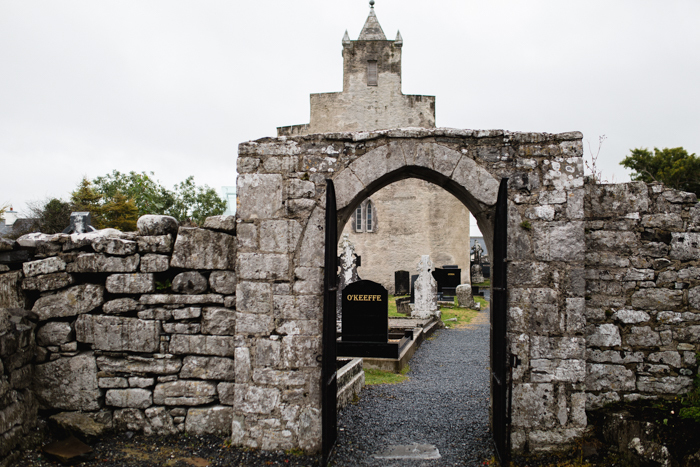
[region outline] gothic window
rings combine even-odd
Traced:
[[[376,211],[371,200],[366,200],[356,209],[353,215],[352,222],[353,231],[357,233],[368,232],[372,232],[376,231]]]
[[[378,76],[377,61],[375,60],[368,61],[367,76],[367,86],[378,86]]]
[[[365,208],[365,213],[366,217],[365,228],[366,232],[372,232],[373,230],[373,207],[371,201],[368,201]]]

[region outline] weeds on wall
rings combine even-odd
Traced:
[[[700,423],[700,374],[696,373],[693,390],[681,398],[682,407],[679,412],[679,416],[685,419],[689,419],[694,421]],[[700,352],[696,354],[696,363],[700,364]]]
[[[604,180],[602,173],[598,165],[598,161],[600,153],[602,148],[603,143],[607,138],[606,134],[599,136],[599,143],[596,152],[594,153],[589,140],[587,141],[589,150],[587,157],[584,153],[584,162],[586,169],[590,172],[593,179],[596,184],[608,183],[613,181]]]

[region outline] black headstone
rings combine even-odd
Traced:
[[[455,289],[461,282],[461,269],[452,267],[447,268],[436,268],[432,273],[437,283],[437,289],[438,293],[444,293],[449,296],[454,296]]]
[[[368,280],[360,280],[345,287],[342,294],[342,340],[358,342],[379,342],[386,343],[388,339],[388,292],[382,285]]]
[[[395,271],[395,296],[406,295],[410,293],[409,285],[409,271]]]
[[[417,279],[420,276],[416,275],[412,275],[411,278],[411,286],[410,303],[415,303],[415,283]]]

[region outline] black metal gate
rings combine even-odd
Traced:
[[[336,355],[336,302],[337,280],[337,217],[336,198],[333,180],[327,179],[326,196],[325,245],[324,306],[322,346],[322,371],[321,375],[322,411],[322,453],[321,466],[325,467],[329,461],[337,439],[337,378]]]
[[[491,302],[491,380],[492,408],[492,427],[495,449],[501,465],[507,465],[510,459],[510,394],[507,378],[507,369],[508,365],[506,333],[507,309],[507,220],[508,216],[507,195],[507,185],[508,179],[503,178],[500,184],[495,213],[491,279],[492,283]]]

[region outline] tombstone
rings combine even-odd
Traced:
[[[401,270],[402,271],[395,271],[395,289],[394,294],[395,296],[408,295],[410,291],[409,286],[409,272]]]
[[[464,307],[474,309],[476,304],[473,298],[472,287],[468,284],[461,284],[456,287],[456,295],[459,307]]]
[[[411,286],[410,303],[415,303],[415,283],[418,277],[418,275],[411,275]]]
[[[70,218],[70,225],[62,233],[70,234],[75,233],[80,234],[97,230],[91,225],[91,217],[90,212],[72,212]]]
[[[343,357],[366,357],[398,359],[403,351],[413,342],[413,330],[409,330],[402,333],[394,334],[389,334],[388,303],[388,291],[380,284],[366,280],[360,280],[346,286],[342,293],[343,316],[342,321],[342,338],[336,343],[337,355]]]
[[[443,268],[436,268],[432,273],[437,283],[437,293],[442,297],[455,297],[456,286],[460,285],[461,279],[461,270],[456,266],[443,266]]]
[[[343,309],[342,326],[342,341],[388,343],[388,291],[380,284],[367,280],[361,280],[346,286],[342,293],[342,305]]]
[[[340,268],[338,280],[336,320],[337,318],[337,331],[342,331],[342,292],[345,287],[350,284],[360,280],[357,271],[359,257],[356,255],[354,245],[350,242],[348,234],[344,234],[340,245],[341,251],[339,259],[339,266]]]
[[[472,284],[477,283],[481,283],[485,281],[482,270],[482,266],[479,264],[473,264],[471,267],[471,280]]]
[[[437,303],[437,284],[432,274],[433,269],[433,265],[429,255],[423,255],[417,267],[419,274],[415,284],[415,303],[413,312],[411,318],[427,319],[433,316],[440,317],[440,312]]]
[[[471,283],[480,283],[484,282],[484,278],[483,271],[481,266],[483,249],[479,243],[475,241],[475,243],[471,250],[472,262],[470,269]]]

